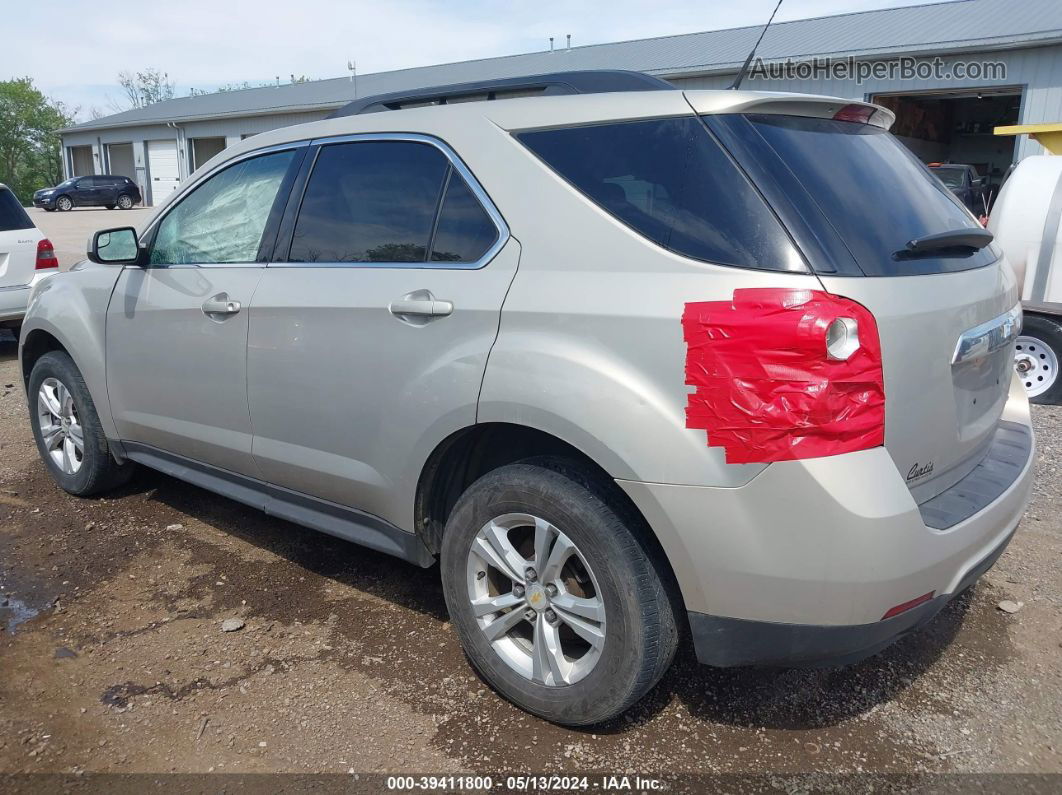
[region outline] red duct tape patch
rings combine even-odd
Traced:
[[[763,463],[835,455],[884,445],[885,399],[877,325],[871,312],[856,302],[821,291],[772,288],[735,289],[732,301],[687,302],[681,321],[687,346],[686,384],[694,387],[686,408],[687,428],[707,430],[708,445],[724,447],[727,463]],[[857,323],[859,348],[841,362],[828,357],[826,331],[837,318],[853,318]]]

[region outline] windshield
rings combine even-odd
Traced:
[[[61,188],[66,188],[73,187],[75,183],[77,178],[71,178],[60,183],[56,186],[56,189]]]
[[[963,179],[966,169],[962,168],[942,167],[932,167],[930,170],[949,188],[958,188],[963,187]]]
[[[913,257],[905,250],[909,241],[940,233],[983,228],[947,188],[893,135],[874,125],[815,118],[763,114],[745,116],[753,129],[795,177],[855,259],[865,276],[891,276],[939,273],[966,270],[992,264],[1000,255],[993,245],[978,250],[961,247],[944,252],[936,251]]]

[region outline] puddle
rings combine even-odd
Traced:
[[[35,617],[41,609],[32,606],[12,595],[1,595],[0,600],[0,627],[7,633],[14,634],[19,625]],[[5,584],[0,583],[0,594],[6,594]]]

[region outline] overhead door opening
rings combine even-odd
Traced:
[[[1016,124],[1020,116],[1022,93],[1020,86],[945,92],[928,92],[908,94],[880,94],[872,97],[872,101],[894,111],[897,119],[891,130],[924,163],[970,165],[981,179],[976,211],[987,211],[1015,159],[1015,139],[993,135],[994,127]]]
[[[109,144],[107,149],[108,157],[108,173],[115,176],[123,176],[135,180],[136,177],[132,143],[127,143],[121,144]]]
[[[225,149],[226,141],[225,137],[210,137],[208,138],[194,138],[190,139],[191,147],[191,170],[194,171],[200,167],[210,159]]]
[[[69,147],[70,151],[70,163],[72,170],[71,177],[91,175],[95,173],[93,161],[92,147],[88,145]]]

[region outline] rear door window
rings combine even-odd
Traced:
[[[295,224],[289,256],[290,262],[313,263],[437,263],[476,262],[497,240],[498,230],[485,209],[444,153],[432,144],[406,141],[355,141],[322,146],[308,181]]]
[[[713,263],[762,269],[806,271],[806,267],[781,225],[752,184],[695,116],[523,132],[516,137],[556,172],[597,205],[646,238],[678,254]]]
[[[993,246],[939,256],[908,258],[902,253],[908,241],[937,233],[981,227],[957,199],[900,141],[879,126],[828,119],[763,114],[746,116],[754,136],[758,136],[792,172],[853,255],[863,273],[870,276],[916,275],[966,270],[991,264],[1000,256]]]
[[[0,188],[0,232],[34,228],[34,224],[12,191],[5,188]]]
[[[443,198],[432,246],[430,260],[438,262],[474,262],[482,257],[498,238],[498,230],[468,185],[458,173],[452,170]]]
[[[422,262],[426,260],[436,211],[449,164],[444,155],[434,147],[426,144],[390,141],[368,141],[322,146],[307,186],[295,227],[289,259],[295,262],[367,263],[372,262]]]

